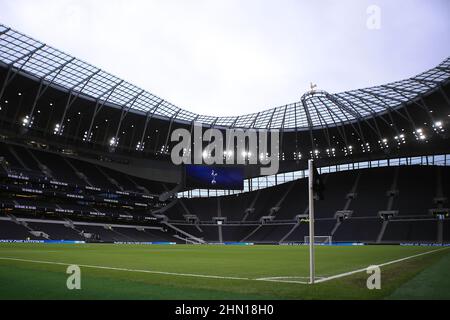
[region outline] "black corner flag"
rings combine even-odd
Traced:
[[[323,182],[322,178],[318,171],[316,166],[315,163],[313,164],[314,176],[313,189],[316,200],[324,200],[324,196],[325,186]]]

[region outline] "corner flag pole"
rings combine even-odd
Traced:
[[[309,160],[309,235],[310,243],[309,247],[310,255],[310,284],[315,284],[315,251],[314,244],[315,246],[314,213],[314,164],[313,160]]]

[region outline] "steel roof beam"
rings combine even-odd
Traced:
[[[103,107],[109,99],[112,94],[124,81],[124,79],[117,83],[117,84],[110,88],[100,96],[97,100],[97,101],[88,131],[87,132],[87,136],[90,137],[95,119],[98,114]],[[107,98],[101,102],[100,101],[101,98],[107,94],[108,94]]]
[[[63,115],[60,122],[59,123],[61,128],[63,124],[68,111],[79,97],[81,94],[81,92],[94,76],[100,72],[100,68],[98,70],[87,77],[78,82],[78,83],[69,90],[69,93],[67,101],[65,105]],[[81,90],[75,95],[73,95],[73,89],[82,84],[83,84],[83,86]]]
[[[169,141],[171,134],[172,128],[174,121],[180,112],[180,110],[177,111],[177,112],[172,118],[169,126],[167,135],[164,147],[164,152],[166,152],[166,150],[168,147]]]
[[[141,137],[140,141],[140,145],[143,146],[143,145],[148,127],[149,124],[152,119],[160,106],[161,106],[164,101],[165,100],[161,100],[154,108],[151,113],[149,110],[146,115],[146,118],[144,128]]]
[[[378,113],[378,115],[372,108],[372,116],[370,119],[374,124],[376,131],[377,136],[379,137],[380,141],[384,139],[384,137],[382,133],[377,120],[380,119],[380,121],[386,125],[391,131],[392,128],[391,123],[393,123],[393,120],[389,110],[386,111],[388,116],[391,120],[390,124],[385,118],[383,114]],[[368,107],[367,103],[364,99],[363,101],[359,96],[353,95],[352,96],[356,99],[357,99],[364,105]],[[397,129],[395,128],[394,127],[395,134],[399,134]]]
[[[439,67],[439,66],[435,68],[446,73],[449,73],[450,75],[450,67],[445,67],[447,68]]]
[[[284,150],[283,149],[283,145],[285,129],[285,120],[288,106],[285,106],[284,109],[282,125],[281,129],[280,140],[280,151]],[[270,128],[269,129],[270,131]]]
[[[310,151],[314,151],[315,146],[313,132],[313,124],[309,111],[307,104],[307,102],[305,98],[302,98],[302,105],[306,115],[309,128],[310,138],[311,142],[311,146],[312,150]]]
[[[377,135],[382,139],[382,136],[376,120],[376,115],[373,109],[369,108],[366,103],[367,102],[361,101],[363,104],[364,105],[363,108],[370,113],[371,113],[372,117],[370,118],[373,120],[375,127],[371,125],[367,118],[367,116],[361,118],[375,133]],[[347,98],[343,97],[338,97],[341,99],[349,105],[353,107],[355,109],[353,106],[353,102],[349,101]],[[379,116],[387,123],[381,115]]]
[[[295,151],[297,154],[296,156],[298,160],[299,158],[299,153],[300,153],[298,141],[298,136],[299,132],[298,128],[297,113],[298,104],[296,103],[294,106],[294,117],[295,135]]]
[[[375,92],[366,90],[367,89],[361,89],[362,92],[369,93],[380,98],[381,98],[394,101],[400,104],[402,104],[406,103],[409,99],[406,99],[405,101],[394,97],[388,96]],[[370,88],[373,89],[377,89],[377,87],[375,88]]]
[[[362,118],[362,116],[358,111],[354,110],[352,110],[343,104],[340,103],[337,98],[332,95],[327,94],[329,95],[325,96],[336,105],[339,107],[337,108],[344,110],[342,111],[346,111],[342,113],[345,115],[345,112],[349,113],[357,120]],[[349,121],[349,119],[346,115],[346,120]]]
[[[418,79],[414,77],[415,78],[411,78],[410,80],[420,83],[426,86],[430,89],[432,89],[437,85],[435,84],[440,84],[440,82],[428,80]],[[433,86],[429,85],[429,83],[432,83],[436,85]]]
[[[316,112],[319,119],[320,124],[322,128],[321,130],[323,131],[325,138],[329,146],[329,148],[331,148],[331,144],[330,137],[328,130],[328,126],[322,116],[318,109],[313,100],[311,100],[311,103]],[[326,110],[329,109],[325,106],[327,105],[324,105]]]
[[[42,48],[46,46],[44,45],[40,47],[33,50],[12,62],[8,65],[8,71],[1,88],[0,93],[0,100],[1,100],[7,87],[24,67],[34,54]],[[21,65],[19,68],[14,68],[14,64],[25,58],[27,58]]]
[[[79,95],[84,90],[85,86],[89,83],[91,79],[101,71],[101,69],[97,69],[96,71],[92,73],[88,76],[82,79],[70,88],[69,91],[73,92],[75,88],[83,84],[84,84],[83,86],[79,91]]]
[[[6,29],[0,32],[0,36],[3,35],[7,33],[12,29],[10,28],[6,28]]]
[[[392,90],[398,92],[400,92],[399,91],[412,93],[416,95],[422,95],[422,92],[418,91],[416,91],[400,87],[396,87],[388,85],[382,85],[381,87]],[[410,99],[412,98],[408,98],[408,100]]]
[[[42,77],[39,86],[39,88],[35,97],[30,114],[30,119],[34,114],[34,112],[38,102],[42,97],[54,81],[65,67],[74,60],[76,58],[72,58],[59,66],[55,68]],[[44,81],[48,81],[45,78],[51,75],[55,72],[57,71],[57,72],[48,83],[47,83],[44,88]]]
[[[348,141],[345,132],[345,127],[343,126],[339,126],[334,119],[335,118],[331,115],[334,114],[335,117],[341,121],[337,115],[336,116],[335,111],[330,108],[326,108],[329,112],[336,129],[337,129],[339,135],[340,135],[344,142],[347,147],[348,147]],[[319,100],[324,104],[321,97],[319,97]],[[342,129],[342,133],[341,131]]]
[[[441,94],[444,98],[449,108],[450,108],[450,99],[445,92],[442,87],[441,85],[439,88],[439,90]]]
[[[420,97],[420,99],[422,102],[422,104],[418,103],[415,99],[408,101],[418,106],[422,109],[425,110],[431,121],[433,121],[433,117],[432,114],[429,109],[423,101],[423,97],[421,94],[416,97]],[[414,121],[407,110],[407,104],[405,104],[405,110],[412,122],[414,127],[415,127],[415,125]],[[399,94],[407,98],[404,94],[398,91],[396,90],[398,89],[391,89],[397,92]]]
[[[266,129],[269,129],[271,127],[274,116],[277,110],[276,107],[273,111],[269,121],[268,122],[266,126]]]
[[[10,65],[13,65],[26,58],[28,58],[27,61],[36,53],[42,49],[46,47],[46,45],[45,44],[38,47],[33,50],[30,51],[18,58],[11,62]]]
[[[358,100],[362,102],[364,106],[370,110],[371,110],[372,117],[378,117],[384,121],[389,127],[390,125],[390,123],[385,119],[381,113],[382,112],[378,112],[371,108],[369,104],[368,104],[368,100],[367,100],[364,98],[354,94],[354,93],[347,92],[347,94]],[[391,119],[393,118],[390,115],[389,110],[384,110],[387,112]],[[374,103],[370,101],[369,101],[370,103]]]
[[[118,138],[119,133],[123,122],[130,110],[139,98],[139,97],[146,91],[142,90],[141,91],[124,104],[121,112],[120,119],[118,126],[116,131],[115,138]],[[128,107],[126,106],[129,105]]]
[[[377,96],[369,92],[364,92],[374,97],[378,100],[385,106],[392,124],[394,127],[397,133],[399,133],[398,129],[395,124],[392,116],[391,112],[395,112],[401,116],[403,118],[408,121],[408,120],[405,116],[398,112],[398,110],[394,109],[393,109],[384,101]],[[359,91],[363,92],[365,91],[361,90]],[[361,99],[366,99],[361,97]]]
[[[355,121],[352,121],[350,120],[345,112],[342,112],[346,118],[348,120],[347,121],[356,133],[358,136],[363,142],[365,145],[365,138],[359,124],[360,118],[357,112],[357,116],[355,119],[357,123],[358,125],[358,130],[355,126],[354,123]],[[345,105],[341,103],[336,99],[328,97],[328,99],[332,99],[331,101],[340,109],[345,111],[348,110],[349,110]]]
[[[393,111],[400,115],[403,119],[410,123],[413,128],[414,128],[414,123],[410,121],[412,121],[408,113],[406,117],[400,112],[399,113],[399,108],[394,108],[390,107],[387,103],[376,95],[370,92],[363,90],[360,91],[370,94],[375,97],[385,105],[388,109]],[[392,124],[396,130],[397,134],[401,134],[400,133],[396,124],[393,120],[392,116],[391,115]],[[404,106],[404,103],[403,104]]]
[[[260,116],[261,112],[259,112],[255,115],[254,119],[253,119],[251,124],[249,128],[254,129],[259,116]]]

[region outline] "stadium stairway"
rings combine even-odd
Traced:
[[[166,222],[163,222],[161,223],[176,232],[175,233],[175,234],[178,233],[197,243],[205,243],[205,241],[204,240],[192,235],[178,227],[170,223]]]
[[[47,239],[50,237],[43,232],[40,232],[32,229],[24,220],[16,218],[14,215],[9,214],[7,217],[0,217],[1,226],[0,229],[0,239],[7,240],[24,240],[28,239],[33,240],[42,240]]]
[[[0,220],[0,240],[28,240],[26,239],[34,240],[45,240],[41,236],[37,236],[31,233],[29,229],[22,225],[18,224],[7,218],[1,217]]]
[[[69,161],[68,161],[66,157],[63,157],[64,160],[67,165],[71,168],[79,178],[80,179],[88,186],[93,187],[93,186],[89,180],[86,176],[86,175],[81,172]]]
[[[41,172],[46,176],[52,179],[55,178],[53,174],[51,169],[42,163],[30,149],[26,149],[26,150],[31,157],[37,164]]]
[[[241,222],[244,222],[248,220],[249,218],[249,217],[253,215],[255,211],[255,207],[258,200],[260,196],[262,191],[260,190],[258,190],[255,194],[255,195],[250,205],[244,212],[245,213],[243,217]]]
[[[100,172],[114,187],[115,185],[115,189],[122,191],[122,192],[126,190],[114,179],[110,176],[100,167],[96,165],[93,166]]]
[[[287,186],[286,190],[283,194],[282,196],[276,204],[275,206],[270,209],[270,216],[276,216],[278,212],[279,212],[285,201],[288,196],[294,188],[295,186],[296,181],[292,182],[294,183],[287,184]]]
[[[258,226],[251,231],[248,235],[241,240],[239,241],[241,242],[245,242],[255,234],[264,226],[260,225]]]
[[[393,174],[393,180],[390,188],[386,193],[386,194],[388,198],[387,204],[386,213],[391,213],[396,216],[397,212],[397,211],[393,212],[393,207],[395,199],[398,194],[397,188],[399,173],[399,168],[395,168],[394,170],[395,170]],[[377,237],[376,243],[381,243],[387,228],[389,224],[389,219],[384,219],[383,222],[382,226],[379,233]],[[384,212],[380,211],[379,214],[380,215]]]
[[[23,166],[25,165],[19,161],[13,154],[11,154],[9,146],[3,143],[0,143],[0,157],[4,158],[4,160],[8,163],[8,167],[12,168],[16,168],[27,169]]]
[[[46,221],[45,223],[41,222],[29,222],[27,223],[29,227],[38,232],[42,232],[48,235],[48,240],[54,240],[61,241],[59,240],[79,241],[86,240],[80,234],[71,228],[65,225],[58,223],[54,223],[50,221]]]
[[[287,238],[291,236],[292,233],[296,231],[295,230],[300,226],[300,223],[296,223],[280,240],[279,242],[282,243],[284,243]]]
[[[238,241],[243,238],[251,232],[255,228],[254,226],[230,225],[224,225],[223,227],[222,225],[223,241],[226,242],[233,242]]]
[[[22,167],[27,170],[31,170],[33,167],[27,165],[18,154],[15,149],[9,146],[8,145],[8,149],[11,154],[11,156],[12,154],[21,166]],[[24,157],[25,160],[28,157]]]
[[[280,225],[264,225],[259,228],[246,239],[246,241],[257,243],[279,243],[286,233],[292,229],[292,224],[282,224]]]

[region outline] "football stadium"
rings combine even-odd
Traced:
[[[435,67],[409,78],[377,86],[332,94],[313,85],[296,102],[251,114],[229,117],[204,116],[179,107],[120,78],[6,25],[0,25],[0,299],[91,300],[110,299],[183,300],[450,299],[450,58],[435,62]],[[180,136],[187,133],[195,137],[180,147]],[[262,174],[270,165],[278,167],[275,173]],[[211,150],[212,135],[220,142]],[[174,163],[174,149],[183,161]],[[270,143],[264,148],[261,131]],[[234,136],[219,140],[218,135],[227,136],[231,131]],[[72,277],[79,273],[81,280]]]

